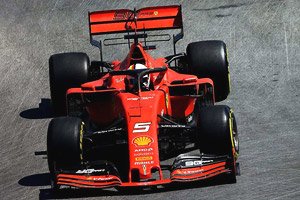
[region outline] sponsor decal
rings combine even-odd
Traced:
[[[187,161],[185,162],[185,166],[189,167],[190,166],[200,166],[206,163],[209,163],[214,161],[212,160],[203,161],[201,160],[197,160],[195,161]]]
[[[177,124],[173,125],[175,124],[163,124],[159,126],[161,127],[159,128],[186,128],[186,126],[184,125],[179,125],[181,124],[175,125]]]
[[[134,155],[135,157],[139,156],[143,156],[154,155],[154,153],[152,152],[144,152],[142,153],[135,153]]]
[[[100,181],[106,181],[114,179],[114,177],[88,177],[87,180]]]
[[[134,151],[135,153],[140,152],[149,152],[153,151],[153,148],[138,148],[140,149],[135,149]]]
[[[135,98],[131,97],[126,99],[129,101],[136,101],[140,98],[135,97],[133,97]]]
[[[139,137],[135,137],[133,140],[133,144],[135,144],[137,146],[149,146],[153,141],[153,139],[151,137],[147,136],[141,136]]]
[[[139,133],[148,132],[150,128],[151,122],[146,122],[144,123],[135,123],[133,133]]]
[[[140,156],[145,156],[154,155],[153,150],[153,148],[139,148],[134,150],[134,155],[135,157]]]
[[[139,14],[140,17],[145,16],[152,16],[155,12],[153,14],[153,11],[146,11],[148,12],[145,11],[140,13]],[[156,12],[157,12],[157,11],[156,10]]]
[[[130,14],[130,12],[126,11],[116,11],[114,15],[113,20],[123,20],[127,19]]]
[[[129,101],[136,101],[140,99],[141,100],[146,100],[155,98],[152,96],[147,96],[149,97],[130,97],[126,99]]]
[[[145,156],[141,157],[137,157],[136,156],[135,161],[144,161],[153,160],[153,157],[151,156]]]
[[[139,162],[134,162],[134,165],[141,165],[154,164],[154,161],[143,161]]]
[[[185,170],[184,169],[183,174],[193,174],[201,172],[202,174],[203,170],[204,169],[195,169],[193,170]]]
[[[88,174],[98,172],[103,172],[106,170],[104,169],[83,169],[85,170],[80,170],[76,171],[76,174]]]
[[[151,96],[148,96],[150,97],[143,97],[140,99],[144,100],[153,99],[155,97]]]
[[[122,131],[122,128],[113,128],[113,129],[98,131],[97,131],[92,134],[102,134],[114,132]]]

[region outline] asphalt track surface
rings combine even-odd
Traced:
[[[257,199],[300,199],[300,29],[300,0],[242,0],[162,1],[126,1],[116,0],[112,1],[36,0],[1,1],[0,6],[0,114],[1,145],[0,186],[0,199],[49,199],[53,198],[92,199]],[[51,112],[48,75],[48,59],[51,54],[61,52],[80,51],[87,52],[92,59],[98,59],[98,51],[89,44],[87,16],[88,11],[105,9],[128,8],[170,4],[182,4],[184,21],[185,37],[178,45],[179,51],[185,51],[186,45],[190,42],[201,40],[216,39],[224,40],[227,44],[229,51],[232,91],[228,99],[222,103],[233,107],[236,115],[240,136],[240,147],[241,155],[239,159],[242,175],[238,177],[237,184],[197,184],[155,191],[132,194],[120,194],[113,190],[96,192],[95,191],[69,192],[58,197],[51,193],[46,159],[41,156],[34,156],[35,151],[46,150],[46,130],[52,116]],[[111,48],[105,49],[104,58],[108,60],[115,58],[121,59],[127,47],[115,49]],[[159,45],[158,49],[151,53],[155,56],[171,54],[171,45],[164,46]]]

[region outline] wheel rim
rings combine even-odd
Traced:
[[[237,127],[234,115],[232,110],[230,110],[230,129],[231,145],[232,147],[234,152],[233,153],[234,158],[237,159],[237,158],[239,154],[239,141]]]
[[[238,154],[239,150],[239,141],[237,131],[233,130],[233,141],[235,150]]]

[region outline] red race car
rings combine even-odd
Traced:
[[[176,42],[183,38],[183,30],[181,6],[169,6],[149,7],[136,10],[122,9],[118,10],[98,11],[89,13],[89,27],[91,44],[99,48],[101,60],[91,62],[85,53],[64,53],[52,55],[49,60],[51,98],[55,114],[59,116],[50,122],[47,137],[47,156],[53,190],[65,186],[81,188],[93,188],[147,186],[162,185],[177,182],[197,181],[220,175],[224,176],[230,182],[235,182],[239,170],[237,160],[239,149],[236,121],[232,110],[227,106],[213,104],[227,98],[230,88],[228,63],[225,43],[221,41],[203,41],[190,43],[187,47],[186,53],[176,53]],[[103,62],[102,57],[102,46],[124,44],[129,45],[129,51],[124,61]],[[147,52],[156,48],[155,43],[173,40],[174,55],[158,58],[154,58]],[[98,41],[94,38],[109,34],[123,34],[123,37],[105,39]],[[169,31],[179,31],[177,35],[162,34],[162,30]],[[163,164],[166,160],[173,159],[173,163]]]

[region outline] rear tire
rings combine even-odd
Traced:
[[[228,162],[228,168],[232,171],[225,179],[230,183],[236,183],[236,161],[238,156],[239,150],[239,146],[237,128],[235,118],[232,110],[228,106],[218,105],[216,106],[204,107],[200,109],[198,121],[198,135],[199,147],[201,152],[206,154],[221,155],[228,155],[230,158]]]
[[[49,60],[49,67],[50,87],[51,97],[54,113],[59,116],[62,115],[66,115],[67,111],[66,100],[66,91],[70,88],[76,87],[80,87],[81,85],[89,80],[89,72],[90,64],[89,57],[84,53],[62,53],[60,54],[56,54],[51,56]]]
[[[190,43],[187,47],[187,62],[188,64],[186,69],[187,73],[193,74],[200,78],[209,78],[213,80],[214,85],[215,101],[218,102],[226,99],[230,91],[230,80],[228,64],[226,45],[223,41],[211,40],[213,41],[203,41]]]
[[[84,123],[79,118],[71,117],[61,117],[52,119],[50,123],[48,128],[47,139],[47,145],[48,163],[49,169],[51,176],[54,175],[55,171],[62,169],[66,169],[71,168],[80,164],[82,160],[82,139],[84,131]]]

